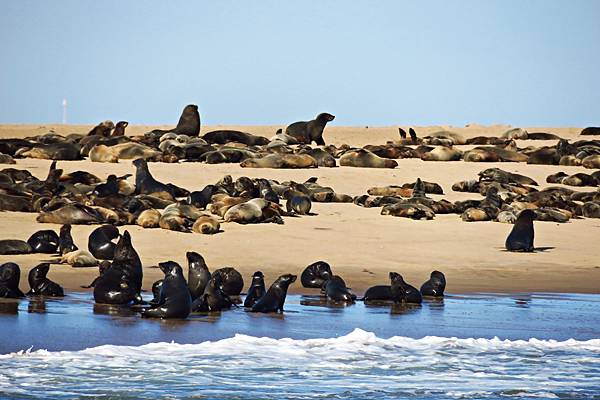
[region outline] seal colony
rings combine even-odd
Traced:
[[[490,221],[513,224],[525,210],[532,210],[536,226],[546,221],[579,223],[578,218],[600,218],[600,198],[598,192],[598,171],[583,170],[594,166],[599,155],[597,138],[587,135],[566,141],[563,135],[538,130],[510,129],[500,134],[466,137],[450,129],[428,130],[413,127],[399,128],[387,142],[376,138],[370,144],[350,145],[331,138],[331,125],[338,122],[332,114],[324,113],[272,129],[270,133],[257,134],[253,129],[230,129],[202,130],[198,107],[190,104],[184,110],[176,126],[151,130],[142,135],[127,136],[136,129],[123,120],[116,124],[106,121],[75,134],[59,135],[53,132],[21,139],[0,139],[0,149],[15,163],[0,170],[0,210],[34,213],[39,223],[64,225],[64,232],[40,226],[40,231],[0,238],[0,254],[57,254],[52,261],[78,267],[100,266],[106,270],[106,264],[120,239],[118,227],[130,225],[193,234],[225,234],[237,224],[271,223],[262,229],[288,231],[283,225],[298,219],[319,222],[326,206],[314,204],[321,202],[349,203],[333,207],[342,211],[348,207],[379,207],[380,218],[403,217],[418,220],[435,220],[439,214],[454,214],[457,221],[473,222]],[[462,160],[480,168],[473,173],[457,176],[452,185],[426,173],[404,177],[403,158],[441,170]],[[338,172],[364,174],[377,173],[368,186],[355,190],[345,182],[343,192],[327,177]],[[327,298],[353,300],[352,288],[335,274],[323,291]],[[169,172],[184,162],[186,171],[198,172],[202,185],[184,184],[165,173],[164,163],[170,163]],[[95,225],[95,239],[89,243],[74,243],[69,230],[70,225]],[[103,157],[119,162],[119,166],[93,164],[94,170],[85,170],[89,162],[70,163],[59,160],[95,159]],[[47,172],[31,169],[26,157],[41,157],[54,160]],[[549,175],[528,174],[526,163],[560,166]],[[120,286],[123,295],[132,296],[119,277],[100,283]],[[202,175],[203,170],[226,171],[209,179]],[[512,227],[506,226],[504,236],[497,240],[499,250]],[[204,165],[234,163],[229,169]],[[265,294],[273,281],[268,270],[269,282],[263,282]],[[267,169],[300,169],[274,173]],[[213,308],[211,300],[197,306]],[[218,290],[207,297],[221,299]],[[74,147],[80,147],[78,156],[71,154]],[[506,163],[486,166],[482,162]],[[192,302],[204,293],[197,293]]]

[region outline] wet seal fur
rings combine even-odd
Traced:
[[[505,246],[508,251],[512,251],[533,252],[534,248],[534,231],[533,220],[536,219],[536,214],[533,210],[525,209],[519,214],[511,231],[506,240]]]
[[[16,263],[8,262],[0,265],[0,298],[22,298],[26,295],[19,289],[20,273],[20,268]]]
[[[176,263],[172,261],[159,263],[160,269],[164,272],[165,276],[160,287],[159,299],[156,305],[148,309],[143,309],[141,317],[160,318],[164,319],[169,318],[186,318],[190,314],[192,301],[188,286],[183,276],[182,268]]]
[[[446,281],[445,276],[442,272],[435,270],[430,273],[430,279],[421,285],[420,291],[422,296],[437,297],[443,297],[446,285]]]
[[[274,283],[270,287],[265,295],[258,300],[252,307],[252,312],[261,312],[265,313],[274,312],[283,312],[283,308],[285,301],[289,285],[296,281],[297,275],[285,274],[276,279]]]
[[[29,271],[28,280],[31,290],[26,294],[33,296],[40,295],[44,296],[61,297],[65,296],[64,295],[63,287],[47,278],[47,274],[51,265],[47,263],[42,263]]]
[[[253,273],[251,285],[248,290],[247,295],[244,301],[244,308],[250,308],[261,298],[266,294],[266,290],[263,273],[261,271],[257,271]]]

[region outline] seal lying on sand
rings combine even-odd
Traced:
[[[367,168],[394,168],[398,166],[398,163],[394,160],[387,159],[380,157],[365,149],[360,149],[356,150],[350,151],[340,157],[339,162],[340,166],[360,167]]]

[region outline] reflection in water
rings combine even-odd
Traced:
[[[434,297],[424,296],[423,299],[424,303],[428,304],[430,308],[437,309],[443,309],[444,307],[444,298],[442,297]]]
[[[93,314],[101,314],[115,316],[120,316],[125,317],[134,316],[138,314],[136,311],[129,306],[125,305],[122,306],[120,305],[102,304],[94,303],[93,308]]]
[[[334,309],[341,309],[345,308],[354,304],[354,303],[341,302],[333,301],[329,300],[326,296],[302,296],[301,301],[300,299],[300,304],[304,306],[309,306],[324,307]]]
[[[31,313],[47,313],[46,300],[43,296],[37,296],[35,297],[30,298],[28,305],[28,312]]]
[[[528,294],[520,294],[517,296],[513,297],[513,298],[515,302],[515,306],[521,308],[529,308],[532,300],[532,296]]]
[[[20,302],[12,300],[14,301],[0,301],[0,314],[18,314],[18,309],[19,303]]]
[[[419,304],[401,303],[394,303],[391,308],[391,314],[394,315],[398,315],[409,314],[414,313],[421,310],[421,305]]]

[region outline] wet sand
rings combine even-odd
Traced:
[[[481,291],[504,292],[544,292],[599,293],[600,269],[596,240],[600,235],[600,219],[575,219],[565,224],[536,221],[536,246],[548,249],[531,254],[510,253],[503,250],[504,241],[513,226],[494,222],[465,223],[456,215],[439,215],[432,221],[417,221],[380,215],[380,208],[367,209],[351,204],[313,203],[314,216],[285,218],[285,225],[266,224],[250,225],[222,223],[222,233],[211,236],[129,226],[119,228],[129,230],[144,265],[144,289],[150,289],[152,283],[163,275],[157,270],[149,267],[170,259],[184,264],[186,251],[194,250],[204,255],[211,270],[224,266],[234,266],[242,272],[247,284],[252,273],[258,269],[265,273],[267,285],[281,273],[300,273],[305,266],[317,260],[327,260],[359,295],[371,285],[388,283],[388,271],[400,271],[411,284],[417,285],[426,280],[433,269],[441,269],[448,278],[448,291],[455,293]],[[157,179],[195,190],[217,181],[224,175],[258,177],[302,182],[311,177],[319,177],[318,182],[350,195],[364,194],[369,187],[412,182],[418,177],[441,184],[446,195],[430,197],[450,200],[481,199],[477,194],[452,192],[451,185],[459,180],[474,179],[480,170],[496,167],[533,177],[542,187],[547,187],[545,176],[560,171],[571,173],[592,171],[585,168],[514,163],[426,162],[416,159],[404,159],[392,170],[341,167],[303,170],[245,169],[236,164],[211,165],[196,163],[165,164],[152,162],[149,168]],[[330,126],[324,135],[327,141],[335,144],[348,143],[352,145],[379,144],[399,138],[396,127],[344,127]],[[35,223],[36,214],[4,212],[0,214],[0,239],[16,238],[25,239],[39,229],[58,229],[59,225]],[[70,291],[88,283],[97,275],[97,269],[77,269],[58,264],[52,268],[49,276]],[[115,165],[86,161],[58,162],[65,171],[88,170],[103,179],[111,172],[120,175],[135,172],[131,162],[126,159]],[[0,137],[23,137],[47,132],[52,128],[58,133],[88,132],[89,126],[6,126],[0,126]],[[0,256],[0,262],[15,261],[23,267],[22,290],[28,290],[26,276],[28,269],[50,256],[48,255]],[[16,167],[28,169],[39,178],[45,177],[50,162],[46,160],[18,159]],[[500,135],[508,126],[473,127],[451,129],[468,137],[482,135]],[[203,132],[219,128],[235,128],[270,137],[278,126],[256,127],[212,126],[202,128]],[[526,128],[530,131],[552,132],[572,140],[579,138],[579,128]],[[75,243],[81,248],[86,248],[88,236],[95,226],[73,226]],[[556,144],[544,141],[518,141],[519,147]],[[130,126],[127,134],[140,134],[153,128],[145,126]],[[417,128],[421,136],[445,127]],[[307,293],[298,285],[293,285],[290,293]],[[569,187],[575,190],[595,190]]]
[[[357,328],[373,333],[382,338],[397,336],[420,338],[427,336],[470,338],[531,339],[529,338],[564,340],[569,339],[586,340],[600,337],[600,296],[571,294],[523,294],[503,295],[486,293],[462,295],[450,294],[440,301],[427,300],[420,306],[397,308],[386,306],[366,306],[361,302],[345,307],[324,303],[315,296],[287,296],[284,314],[259,314],[247,312],[242,308],[211,314],[194,314],[186,320],[155,320],[143,319],[127,308],[94,305],[91,295],[83,292],[72,292],[62,300],[0,300],[0,350],[0,354],[28,349],[77,350],[106,344],[119,345],[139,345],[158,342],[198,343],[231,337],[238,333],[259,337],[304,339],[336,337],[345,335]]]

